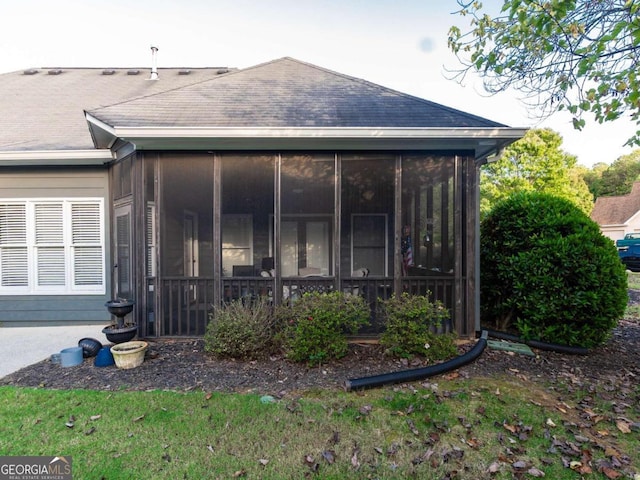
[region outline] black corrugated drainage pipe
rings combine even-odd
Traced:
[[[537,349],[556,352],[565,354],[586,355],[590,352],[586,347],[577,347],[551,343],[548,343],[535,340],[525,340],[515,335],[505,332],[490,330],[486,330],[489,336],[490,337],[498,339],[523,343],[529,346]]]
[[[471,350],[464,354],[445,362],[438,364],[426,367],[382,374],[354,379],[349,379],[345,381],[345,386],[347,391],[378,387],[387,384],[405,382],[410,382],[445,373],[463,366],[475,360],[484,350],[487,344],[487,334],[484,330],[479,339]]]

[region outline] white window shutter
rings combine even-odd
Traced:
[[[101,207],[100,203],[71,203],[71,223],[73,254],[73,283],[75,287],[103,286],[104,273],[103,254],[101,228]]]
[[[26,206],[24,203],[20,204],[7,203],[5,204],[0,204],[0,287],[28,287],[28,259],[26,219]]]
[[[65,254],[64,245],[64,223],[63,206],[61,202],[54,203],[34,203],[35,229],[35,246],[37,287],[46,287],[65,286],[66,282]]]
[[[26,245],[26,204],[0,204],[0,248],[10,245]]]

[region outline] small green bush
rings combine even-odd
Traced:
[[[284,341],[288,356],[292,361],[307,362],[312,365],[317,365],[328,359],[340,358],[347,354],[348,346],[346,333],[356,333],[359,328],[369,323],[370,311],[369,306],[361,296],[347,295],[341,292],[330,293],[306,293],[291,306],[281,306],[278,316],[282,318],[286,329]]]
[[[569,201],[546,194],[521,192],[496,205],[481,223],[481,316],[483,324],[502,330],[516,329],[523,338],[591,348],[605,342],[625,310],[627,302],[627,277],[613,242],[601,234],[598,225]]]
[[[400,296],[393,296],[386,300],[381,300],[381,312],[384,319],[385,330],[380,339],[380,343],[387,348],[389,352],[396,356],[408,358],[414,355],[420,355],[432,361],[443,360],[455,356],[457,352],[454,341],[455,335],[435,332],[450,315],[448,311],[440,301],[431,302],[427,296],[417,296],[404,293]]]
[[[239,300],[216,307],[210,315],[210,319],[205,334],[205,351],[219,357],[224,357],[244,359],[256,359],[277,351],[280,347],[278,341],[279,333],[275,316],[272,308],[267,299],[261,297],[247,305]]]

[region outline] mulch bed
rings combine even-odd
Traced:
[[[94,367],[92,358],[85,359],[81,365],[65,368],[45,360],[0,379],[0,385],[8,385],[62,389],[127,390],[156,390],[246,392],[269,394],[280,397],[294,395],[310,389],[342,389],[346,379],[355,378],[425,366],[422,362],[393,359],[386,355],[378,344],[351,344],[349,354],[344,358],[315,368],[291,362],[280,356],[258,361],[223,360],[212,358],[204,352],[204,342],[200,339],[162,340],[150,341],[145,361],[141,366],[128,370],[122,370],[115,367]],[[454,374],[464,377],[488,377],[505,374],[530,381],[551,382],[558,380],[577,387],[610,391],[612,395],[622,395],[627,403],[640,379],[640,323],[634,320],[622,320],[608,343],[583,355],[568,355],[534,349],[535,358],[488,348],[476,361],[457,370]],[[640,294],[634,291],[630,302],[640,302]],[[461,353],[473,347],[471,342],[460,346]],[[630,399],[640,403],[640,398]]]

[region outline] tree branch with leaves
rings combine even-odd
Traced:
[[[493,17],[484,11],[480,1],[458,0],[458,15],[470,18],[470,30],[464,31],[455,25],[449,29],[448,45],[461,62],[461,68],[452,72],[455,79],[462,83],[471,71],[481,74],[486,91],[492,94],[512,89],[522,92],[526,103],[543,118],[556,111],[566,109],[572,114],[574,127],[579,130],[586,124],[585,117],[590,113],[599,124],[627,117],[640,126],[640,0],[505,0],[500,15]],[[627,145],[640,145],[640,129],[627,141]]]

